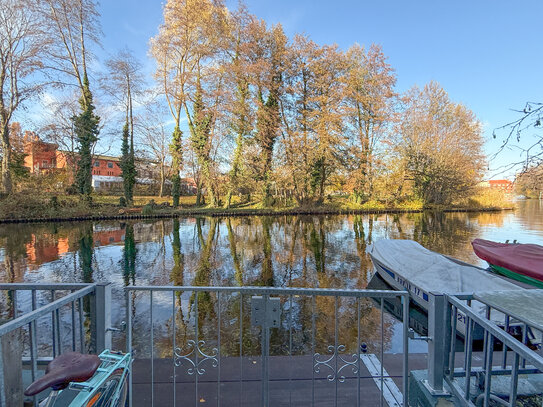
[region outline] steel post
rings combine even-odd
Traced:
[[[4,366],[3,359],[2,340],[0,336],[0,407],[6,407],[6,400],[5,387]]]
[[[446,335],[448,334],[446,317],[447,313],[447,302],[443,294],[438,294],[430,293],[429,297],[429,325],[428,329],[429,333],[428,350],[428,380],[425,384],[430,393],[434,395],[443,395],[448,394],[443,387],[444,376],[446,360],[447,356],[445,351],[446,339]]]
[[[92,334],[94,347],[93,351],[100,354],[103,350],[111,348],[111,332],[109,329],[111,325],[111,287],[110,283],[97,283],[95,287],[95,292],[92,298],[92,314],[91,318],[92,322]]]

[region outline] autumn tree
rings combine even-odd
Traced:
[[[159,34],[152,40],[151,51],[157,62],[158,67],[156,75],[161,84],[172,114],[176,122],[172,149],[179,150],[181,139],[180,120],[183,111],[187,120],[190,134],[190,145],[194,152],[211,205],[216,206],[219,200],[213,180],[214,169],[211,154],[218,105],[217,100],[222,82],[221,70],[217,65],[215,59],[222,48],[224,28],[226,23],[226,9],[220,0],[189,0],[177,1],[169,0],[164,7],[164,21],[159,30]],[[202,185],[198,184],[198,198],[200,198]],[[177,136],[180,142],[174,142]],[[174,168],[176,159],[174,155]]]
[[[427,204],[450,204],[455,200],[469,195],[475,185],[479,182],[484,170],[485,161],[482,149],[483,142],[481,125],[473,113],[463,105],[452,102],[446,92],[436,82],[431,82],[422,89],[415,87],[410,90],[404,98],[405,108],[397,128],[398,137],[397,144],[398,151],[405,161],[408,173],[412,177],[415,194]]]
[[[46,16],[47,25],[44,27],[54,39],[50,54],[52,64],[48,67],[58,73],[59,78],[57,83],[66,85],[65,78],[69,78],[68,84],[77,86],[80,92],[79,102],[81,111],[73,118],[74,129],[78,145],[78,156],[76,181],[78,189],[81,195],[88,198],[92,190],[92,150],[98,139],[99,129],[99,118],[95,113],[93,98],[89,83],[88,64],[91,55],[87,42],[99,43],[101,32],[97,3],[93,0],[42,0],[46,6]]]
[[[160,179],[159,196],[163,197],[166,179],[170,176],[172,155],[170,152],[170,138],[166,128],[162,106],[154,98],[145,102],[143,111],[138,116],[137,126],[139,130],[139,137],[138,144],[143,147],[144,153],[159,166]],[[172,154],[177,155],[177,161],[175,165],[179,168],[180,162],[182,152],[174,149]],[[175,195],[177,197],[176,207],[178,204],[179,192]],[[180,142],[180,137],[176,138]],[[176,175],[179,176],[179,170]]]
[[[287,44],[288,40],[281,25],[276,25],[268,29],[265,22],[254,19],[249,26],[251,38],[248,49],[248,57],[252,67],[252,74],[251,81],[254,85],[256,94],[256,129],[255,140],[260,149],[259,170],[257,175],[262,185],[261,195],[265,206],[271,205],[272,192],[271,188],[272,180],[272,168],[274,148],[280,131],[280,100],[284,93],[283,82],[283,75],[285,68],[287,53]]]
[[[250,72],[251,66],[248,56],[248,49],[250,45],[251,37],[249,31],[249,25],[253,18],[242,5],[238,11],[229,16],[228,24],[225,65],[225,75],[227,98],[226,108],[228,113],[229,128],[235,138],[235,145],[231,160],[231,168],[229,172],[229,184],[225,204],[226,208],[230,207],[233,193],[240,191],[240,183],[243,172],[243,158],[244,148],[251,135],[253,124],[253,110],[251,106],[251,81]]]
[[[21,180],[27,177],[29,172],[24,163],[25,156],[24,145],[29,136],[33,136],[33,132],[23,131],[19,122],[11,122],[9,126],[10,155],[9,168],[10,174],[13,184],[17,184],[19,180]],[[0,147],[0,156],[3,156],[3,151]]]
[[[523,170],[516,176],[515,183],[515,189],[516,193],[524,195],[530,198],[539,198],[543,197],[543,164],[531,166]]]
[[[171,29],[164,23],[159,29],[159,34],[151,40],[151,52],[157,63],[157,69],[155,73],[155,78],[158,82],[161,93],[165,96],[170,113],[174,120],[174,129],[172,133],[169,149],[172,157],[172,172],[171,176],[172,188],[173,206],[177,207],[179,203],[180,185],[180,177],[179,173],[183,164],[183,146],[182,133],[180,129],[183,108],[182,95],[184,84],[186,80],[184,71],[185,69],[186,54],[175,46],[176,42]],[[166,16],[166,7],[164,12]]]
[[[294,39],[289,51],[288,59],[290,62],[285,73],[285,95],[281,104],[281,115],[283,122],[282,142],[284,155],[284,160],[291,187],[294,191],[294,195],[298,203],[302,204],[311,197],[310,189],[313,143],[313,133],[310,124],[310,115],[314,109],[311,103],[312,95],[312,84],[314,76],[312,65],[317,56],[318,45],[303,36],[297,35]]]
[[[283,141],[286,164],[291,170],[296,200],[300,203],[315,199],[322,202],[326,184],[331,174],[337,169],[345,140],[343,133],[343,80],[346,70],[345,58],[336,46],[319,46],[305,37],[299,36],[295,38],[289,59],[291,65],[288,71],[285,101],[282,105],[282,114],[284,125],[284,134]]]
[[[62,96],[46,103],[43,108],[42,115],[42,123],[39,129],[39,134],[49,141],[57,144],[66,156],[69,162],[73,163],[77,162],[77,152],[78,148],[77,137],[74,130],[73,119],[77,114],[80,106],[77,102],[77,98],[72,95],[67,96]],[[77,169],[73,164],[68,167],[72,181],[75,180]]]
[[[386,58],[379,46],[373,45],[367,50],[358,45],[354,45],[346,52],[347,70],[345,77],[345,126],[349,135],[352,152],[350,156],[348,167],[353,198],[356,203],[362,203],[374,195],[373,188],[376,168],[379,162],[375,154],[377,149],[390,129],[394,114],[394,104],[396,96],[394,89],[396,81],[393,68],[387,63]]]
[[[133,191],[137,175],[135,166],[134,143],[134,99],[141,95],[143,91],[144,79],[141,71],[142,67],[131,51],[125,49],[120,51],[113,57],[106,61],[106,67],[108,68],[107,77],[102,79],[102,85],[117,102],[123,106],[125,119],[122,134],[121,160],[120,167],[121,165],[124,190],[124,195],[127,203],[133,203]]]
[[[23,103],[40,92],[44,83],[38,74],[44,67],[43,61],[48,51],[49,43],[43,28],[43,21],[33,2],[22,0],[0,0],[0,136],[2,156],[1,167],[1,189],[5,194],[10,194],[13,188],[10,167],[12,160],[12,147],[10,141],[10,124],[16,111],[21,107]]]

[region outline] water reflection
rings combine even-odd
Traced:
[[[0,226],[0,282],[82,282],[111,281],[117,306],[112,311],[115,322],[124,319],[125,303],[122,288],[129,285],[249,286],[367,288],[372,275],[372,263],[365,250],[373,241],[384,237],[414,239],[430,249],[479,265],[484,265],[472,252],[470,242],[478,237],[496,240],[512,239],[543,244],[543,218],[539,201],[522,202],[517,212],[487,213],[437,213],[337,216],[296,216],[229,218],[188,218],[139,222],[94,222]],[[181,293],[175,296],[156,301],[153,317],[157,351],[170,357],[173,342],[183,350],[194,336],[196,307],[198,307],[198,325],[201,333],[213,338],[219,329],[223,337],[221,348],[232,354],[260,351],[259,331],[250,326],[250,298],[237,295],[228,295]],[[352,347],[357,335],[357,307],[360,306],[361,323],[369,349],[377,350],[382,329],[386,342],[395,335],[393,318],[385,317],[381,323],[380,304],[362,300],[359,305],[342,299],[338,304],[333,298],[283,297],[283,316],[293,320],[295,329],[282,328],[273,332],[271,339],[272,350],[277,354],[288,354],[288,344],[301,354],[307,351],[315,324],[319,343],[330,343],[335,331],[335,309],[339,315],[338,330]],[[135,304],[131,312],[139,332],[149,332],[151,326],[148,299],[143,293],[132,293]],[[2,315],[11,312],[10,298],[3,294],[0,303]],[[136,343],[145,352],[145,338],[135,338]],[[384,304],[393,315],[394,305]],[[387,350],[393,350],[395,344],[387,343]]]

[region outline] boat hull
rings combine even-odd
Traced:
[[[489,263],[490,269],[496,273],[515,280],[539,288],[543,288],[543,281],[538,280],[534,278],[521,274],[517,273],[506,268],[502,267]]]
[[[370,253],[374,266],[375,270],[389,285],[398,290],[402,291],[404,290],[410,292],[410,299],[413,301],[427,312],[428,312],[429,306],[430,294],[421,288],[409,281],[397,271],[391,270],[384,265]],[[457,318],[457,331],[464,339],[466,331],[466,315],[458,311]],[[475,327],[473,334],[473,339],[478,340],[482,339],[482,331],[479,327]]]
[[[541,288],[543,288],[543,246],[534,244],[502,243],[481,239],[474,239],[472,243],[473,249],[476,255],[487,262],[495,272],[516,280]]]

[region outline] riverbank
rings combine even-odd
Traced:
[[[485,204],[472,200],[460,205],[442,206],[423,206],[420,202],[412,201],[390,204],[382,202],[370,201],[362,205],[358,205],[344,197],[332,197],[321,205],[264,207],[258,202],[241,203],[236,201],[229,209],[223,208],[196,207],[194,196],[181,197],[179,208],[172,208],[171,197],[136,197],[132,208],[125,208],[118,205],[119,197],[99,195],[93,196],[92,203],[81,202],[77,196],[67,196],[47,195],[33,196],[20,194],[4,198],[0,202],[0,223],[27,223],[55,221],[104,220],[166,218],[188,216],[208,216],[217,217],[242,216],[322,215],[382,213],[414,213],[429,210],[444,212],[474,212],[510,210],[514,209],[514,204],[510,202],[502,202],[498,205]]]

